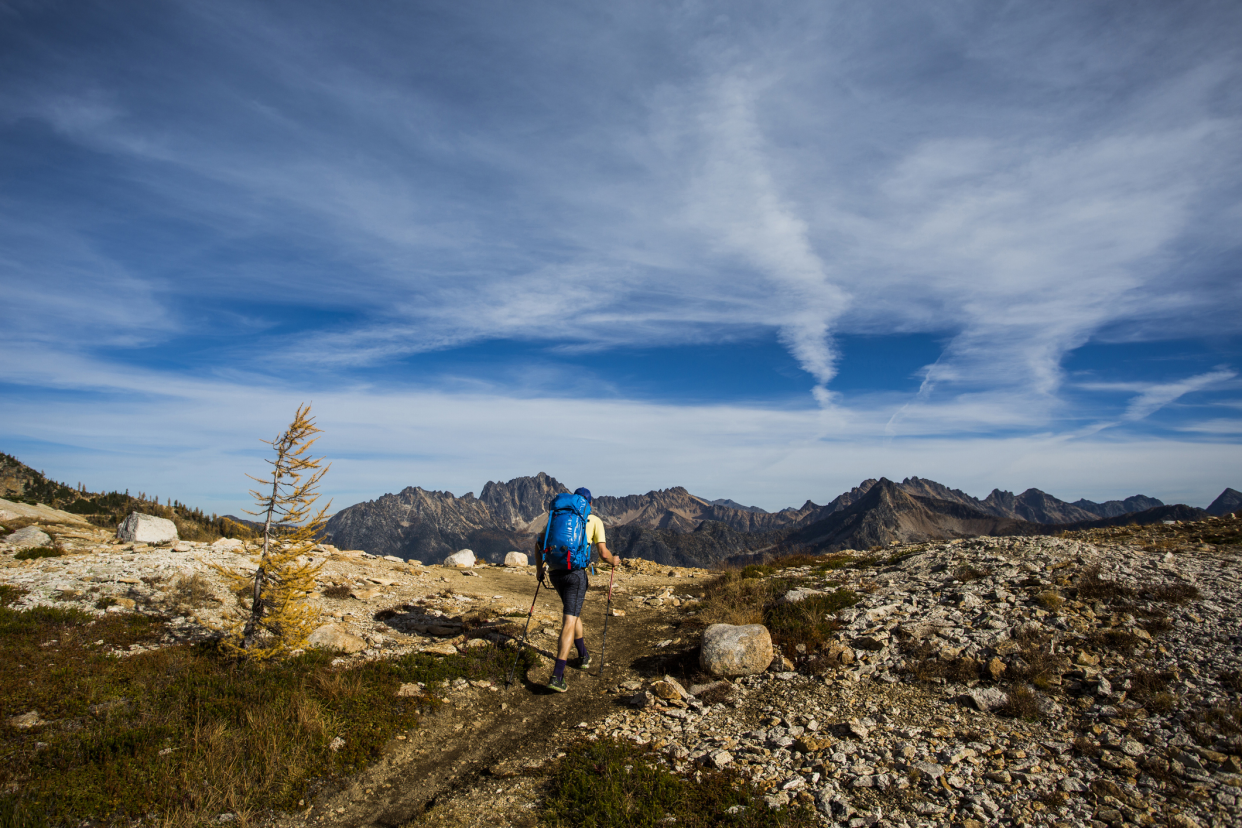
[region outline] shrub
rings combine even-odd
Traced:
[[[1053,612],[1057,611],[1063,606],[1065,599],[1055,591],[1049,590],[1041,593],[1036,597],[1037,602],[1046,609]]]
[[[541,810],[541,822],[546,825],[591,828],[673,825],[695,828],[711,826],[816,826],[816,815],[807,807],[769,809],[759,790],[739,773],[727,771],[704,772],[693,781],[663,768],[652,754],[626,742],[605,739],[575,744],[553,770],[548,793]]]
[[[28,560],[63,556],[63,550],[55,547],[31,547],[19,551],[13,556],[17,560]]]
[[[339,599],[349,598],[353,592],[348,585],[335,584],[326,587],[321,591],[326,598]]]
[[[1201,592],[1193,584],[1179,582],[1175,583],[1163,584],[1151,591],[1151,596],[1156,601],[1179,604],[1201,599]]]
[[[1025,685],[1018,685],[1011,688],[1008,692],[1008,700],[1000,710],[1003,714],[1030,721],[1036,721],[1041,718],[1039,697],[1036,691]]]
[[[827,595],[816,595],[794,603],[769,605],[764,612],[763,620],[772,636],[774,643],[787,654],[795,652],[797,645],[802,644],[808,653],[819,649],[839,626],[833,616],[837,612],[858,602],[858,596],[850,590],[841,588]]]
[[[1082,570],[1078,583],[1077,592],[1079,598],[1087,600],[1101,600],[1107,602],[1116,602],[1130,598],[1135,594],[1133,590],[1116,582],[1101,578],[1099,565],[1093,565]]]
[[[955,580],[965,583],[983,579],[992,576],[992,571],[986,568],[976,567],[971,564],[963,564],[956,569],[954,573]]]
[[[1110,650],[1125,654],[1131,653],[1141,640],[1137,635],[1127,630],[1114,628],[1103,630],[1097,630],[1086,636],[1086,643],[1098,649]]]

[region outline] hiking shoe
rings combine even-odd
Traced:
[[[568,687],[563,677],[553,676],[546,686],[551,690],[562,693],[567,691]]]
[[[587,655],[571,660],[568,665],[579,670],[585,671],[592,665],[592,658],[590,653],[585,654]]]

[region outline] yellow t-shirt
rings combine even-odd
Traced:
[[[605,529],[601,519],[595,514],[588,515],[586,530],[586,537],[593,553],[596,544],[605,543]]]

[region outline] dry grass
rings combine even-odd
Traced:
[[[1178,583],[1163,584],[1145,592],[1154,600],[1162,602],[1179,604],[1198,600],[1202,597],[1200,591],[1192,584],[1177,582]]]
[[[1048,610],[1054,612],[1058,611],[1064,604],[1065,600],[1061,595],[1051,589],[1040,593],[1035,600],[1043,607]]]
[[[1096,630],[1086,636],[1085,641],[1088,645],[1096,649],[1112,651],[1125,655],[1131,654],[1142,641],[1140,637],[1127,630],[1115,628]]]
[[[971,582],[989,577],[993,574],[991,570],[985,567],[977,567],[972,564],[963,564],[954,571],[954,578],[960,582],[965,583]]]
[[[1051,689],[1053,679],[1059,676],[1068,666],[1069,662],[1063,655],[1053,653],[1051,636],[1033,632],[1024,632],[1015,639],[1020,647],[1005,677],[1012,681],[1027,682],[1044,691]]]
[[[1150,711],[1160,714],[1169,713],[1175,706],[1178,698],[1169,690],[1176,677],[1171,671],[1163,670],[1157,671],[1140,669],[1129,675],[1130,686],[1128,697],[1138,702]]]
[[[335,599],[342,599],[349,598],[352,593],[352,589],[348,585],[332,584],[322,589],[321,592],[324,597]]]
[[[1000,708],[1000,712],[1006,715],[1030,721],[1035,721],[1041,719],[1039,697],[1035,690],[1024,684],[1013,686],[1007,693],[1008,701]]]
[[[1077,592],[1079,599],[1092,601],[1097,600],[1113,603],[1130,599],[1135,594],[1133,590],[1115,581],[1102,578],[1100,567],[1095,565],[1083,569],[1079,577]]]
[[[178,578],[171,593],[174,608],[183,614],[187,611],[201,608],[218,601],[210,587],[210,581],[199,572],[192,575]]]

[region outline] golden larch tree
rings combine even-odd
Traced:
[[[239,621],[223,642],[226,648],[253,660],[267,660],[306,646],[307,637],[313,631],[318,614],[309,597],[316,585],[315,577],[321,565],[310,558],[332,503],[315,511],[319,483],[330,466],[321,466],[323,458],[312,458],[307,454],[320,432],[310,414],[310,404],[300,405],[290,426],[272,441],[263,441],[275,450],[275,459],[266,460],[272,467],[268,477],[248,476],[262,487],[250,491],[259,509],[247,512],[263,520],[262,545],[253,571],[236,572],[219,566],[215,567],[229,579],[236,593],[248,589],[250,607],[247,616]]]

